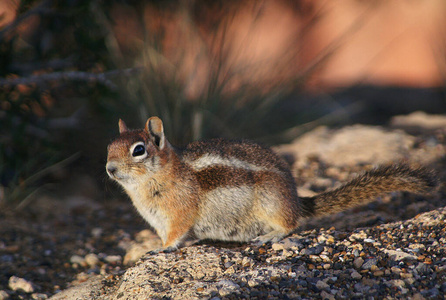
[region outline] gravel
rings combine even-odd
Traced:
[[[174,253],[150,255],[145,255],[135,266],[128,268],[124,273],[110,277],[98,275],[102,285],[87,289],[79,285],[70,290],[58,294],[52,299],[65,299],[66,293],[77,289],[77,295],[94,295],[93,299],[133,298],[210,299],[262,299],[268,297],[272,299],[311,299],[315,298],[336,299],[365,298],[389,298],[436,299],[445,297],[446,288],[446,252],[444,245],[446,238],[446,208],[439,208],[405,221],[355,229],[351,232],[339,231],[334,228],[307,231],[292,235],[287,239],[278,243],[259,246],[221,243],[217,245],[208,243],[182,248]],[[321,244],[319,236],[333,235],[333,242]],[[358,236],[366,236],[376,241],[372,243],[363,242]],[[417,255],[409,254],[416,243]],[[283,245],[297,245],[286,249]],[[355,256],[354,251],[359,249],[359,256]]]

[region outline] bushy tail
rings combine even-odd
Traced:
[[[306,217],[313,216],[320,216],[339,212],[358,205],[365,204],[372,201],[383,194],[395,191],[406,191],[416,193],[421,193],[426,192],[435,187],[438,183],[437,177],[434,171],[421,167],[413,168],[405,164],[395,164],[389,165],[381,166],[366,172],[349,182],[336,189],[322,193],[313,197],[301,198]]]

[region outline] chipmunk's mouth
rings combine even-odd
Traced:
[[[110,178],[115,180],[118,181],[125,181],[126,177],[127,176],[122,176],[122,174],[120,174],[117,165],[113,162],[108,162],[106,165],[106,171]]]

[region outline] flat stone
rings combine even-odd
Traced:
[[[361,268],[362,264],[363,266],[364,260],[362,257],[358,257],[354,260],[353,264],[356,269],[357,269]]]
[[[357,272],[358,271],[354,271],[351,273],[351,277],[354,279],[358,280],[362,278],[362,275]]]
[[[410,260],[417,260],[417,256],[407,253],[403,251],[397,250],[390,250],[384,249],[384,253],[386,253],[389,257],[390,259],[395,261]]]
[[[370,258],[372,259],[367,259],[363,265],[362,264],[362,269],[366,270],[370,270],[374,265],[375,267],[377,263],[377,259],[375,258]]]

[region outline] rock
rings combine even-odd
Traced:
[[[319,280],[318,282],[317,280],[316,287],[320,290],[328,290],[330,287],[327,283],[321,280]]]
[[[74,255],[70,257],[70,262],[73,264],[85,265],[86,264],[85,259],[84,257],[78,255]]]
[[[320,295],[321,295],[322,299],[327,300],[335,300],[335,297],[331,294],[325,291],[322,291]]]
[[[442,115],[436,115],[428,114],[419,110],[408,115],[404,115],[396,116],[391,119],[391,124],[393,127],[409,129],[413,129],[417,128],[421,129],[430,130],[442,129],[446,128],[446,116]]]
[[[91,231],[91,235],[95,238],[99,238],[102,235],[103,231],[103,229],[98,227],[95,228],[94,227]]]
[[[420,262],[415,269],[415,272],[420,275],[426,275],[432,273],[432,269],[427,264],[423,263]]]
[[[389,250],[385,249],[382,251],[388,255],[390,259],[395,261],[410,260],[417,260],[417,256],[410,254],[400,250]]]
[[[32,299],[37,300],[41,300],[48,299],[48,296],[46,294],[38,293],[33,293],[31,296]]]
[[[22,290],[23,291],[26,293],[32,293],[34,292],[34,288],[32,283],[22,278],[17,277],[15,276],[11,276],[9,279],[9,288],[14,291]]]
[[[247,283],[250,288],[251,286],[251,288],[259,285],[263,282],[262,281],[260,278],[253,278],[249,279]]]
[[[403,288],[405,287],[405,283],[404,280],[399,279],[395,279],[388,282],[391,284],[391,285],[402,289]]]
[[[106,262],[114,264],[119,263],[122,261],[122,257],[119,255],[108,255],[110,256],[106,256],[104,259]]]
[[[364,262],[364,259],[360,257],[359,257],[355,259],[353,263],[353,264],[356,269],[360,269]]]
[[[373,276],[378,277],[383,276],[384,275],[384,271],[380,270],[378,270],[374,272],[373,275]]]
[[[440,295],[440,291],[436,288],[432,288],[432,289],[421,291],[421,294],[425,297],[429,298],[430,299],[438,299],[438,298]]]
[[[332,235],[326,234],[322,234],[317,237],[318,243],[323,244],[329,245],[334,243],[334,237]]]
[[[363,231],[361,231],[357,233],[352,233],[349,238],[350,241],[352,242],[359,241],[363,240],[367,238],[367,234]]]
[[[358,271],[354,271],[351,273],[351,277],[354,279],[358,280],[362,278],[362,275],[357,272]]]
[[[9,299],[9,295],[6,291],[2,290],[0,290],[0,300],[5,300]]]
[[[245,256],[244,258],[243,256],[242,262],[243,263],[241,263],[243,267],[249,267],[253,265],[254,265],[254,263],[253,259],[250,258]]]
[[[121,276],[119,284],[116,284],[117,288],[109,292],[103,299],[119,299],[118,295],[125,295],[123,299],[130,296],[134,299],[159,298],[184,299],[188,299],[209,298],[215,292],[226,294],[231,291],[235,292],[239,289],[238,285],[231,280],[234,284],[224,281],[224,268],[221,263],[222,257],[214,251],[210,252],[203,252],[200,247],[193,247],[193,249],[185,248],[181,249],[181,256],[179,252],[169,253],[161,253],[154,255],[147,255],[143,257],[141,261],[129,269]],[[207,282],[206,287],[201,287],[198,292],[196,288],[191,288],[194,284]],[[173,274],[177,274],[172,278]]]
[[[105,277],[101,275],[93,277],[86,281],[75,286],[60,292],[54,295],[49,299],[54,300],[60,300],[75,299],[80,300],[97,299],[97,296],[99,296],[100,290],[103,286],[104,281]]]
[[[293,156],[298,165],[305,165],[310,157],[318,156],[322,161],[334,166],[354,166],[360,164],[382,164],[400,160],[408,156],[409,150],[414,144],[415,138],[400,130],[389,131],[379,127],[359,125],[348,126],[338,130],[331,130],[326,127],[319,127],[301,136],[290,145],[280,146],[276,148],[278,152]]]
[[[278,251],[286,249],[287,250],[297,250],[303,248],[303,245],[297,240],[293,238],[286,238],[279,242],[277,242],[272,244],[272,248],[274,251]]]
[[[221,280],[217,282],[217,286],[219,287],[219,294],[223,297],[227,296],[234,293],[239,293],[240,286],[237,284],[229,280]]]
[[[324,246],[320,245],[316,245],[318,246],[303,249],[300,254],[303,255],[319,255],[324,250]]]
[[[98,265],[100,261],[97,255],[93,253],[92,253],[85,255],[85,261],[90,267],[94,267]]]
[[[362,264],[362,269],[369,270],[373,268],[375,266],[376,268],[377,260],[376,258],[370,258],[372,259],[367,259],[363,265]]]
[[[280,251],[284,249],[285,249],[284,246],[284,244],[280,242],[277,242],[272,244],[272,249],[275,251]]]
[[[414,250],[418,250],[420,251],[425,249],[426,248],[425,245],[417,243],[413,244],[411,244],[410,243],[409,248]]]
[[[95,299],[99,300],[114,299],[213,299],[251,298],[264,299],[269,296],[278,298],[285,294],[290,298],[318,299],[384,298],[389,299],[404,298],[435,299],[444,294],[446,286],[440,281],[446,267],[446,260],[440,255],[444,242],[446,208],[439,208],[432,211],[418,215],[413,219],[366,228],[351,235],[347,233],[341,234],[334,229],[308,230],[290,237],[289,246],[285,246],[286,241],[274,243],[281,252],[272,251],[272,245],[266,245],[260,248],[244,245],[230,247],[208,244],[181,248],[174,252],[145,255],[134,265],[123,271],[120,265],[102,265],[111,271],[105,276],[77,276],[81,284],[54,296],[53,299]],[[390,252],[386,257],[384,250],[391,247],[404,250],[392,250],[410,255],[409,244],[426,243],[419,260],[406,262],[387,258],[396,253]],[[329,245],[318,236],[326,236],[332,234],[334,241]],[[367,238],[375,240],[374,244],[367,244],[362,241]],[[425,289],[419,289],[420,284],[427,284]],[[299,292],[293,292],[297,285]],[[106,261],[104,256],[101,263]]]
[[[413,295],[412,300],[425,300],[425,299],[421,293],[417,293]]]
[[[135,238],[137,242],[131,242],[129,247],[126,252],[123,263],[126,265],[131,265],[137,261],[148,252],[153,250],[160,249],[162,245],[161,239],[149,230],[143,230],[137,234]]]
[[[365,285],[361,283],[357,283],[354,285],[355,291],[356,291],[363,294],[367,293],[370,289],[370,287]]]

